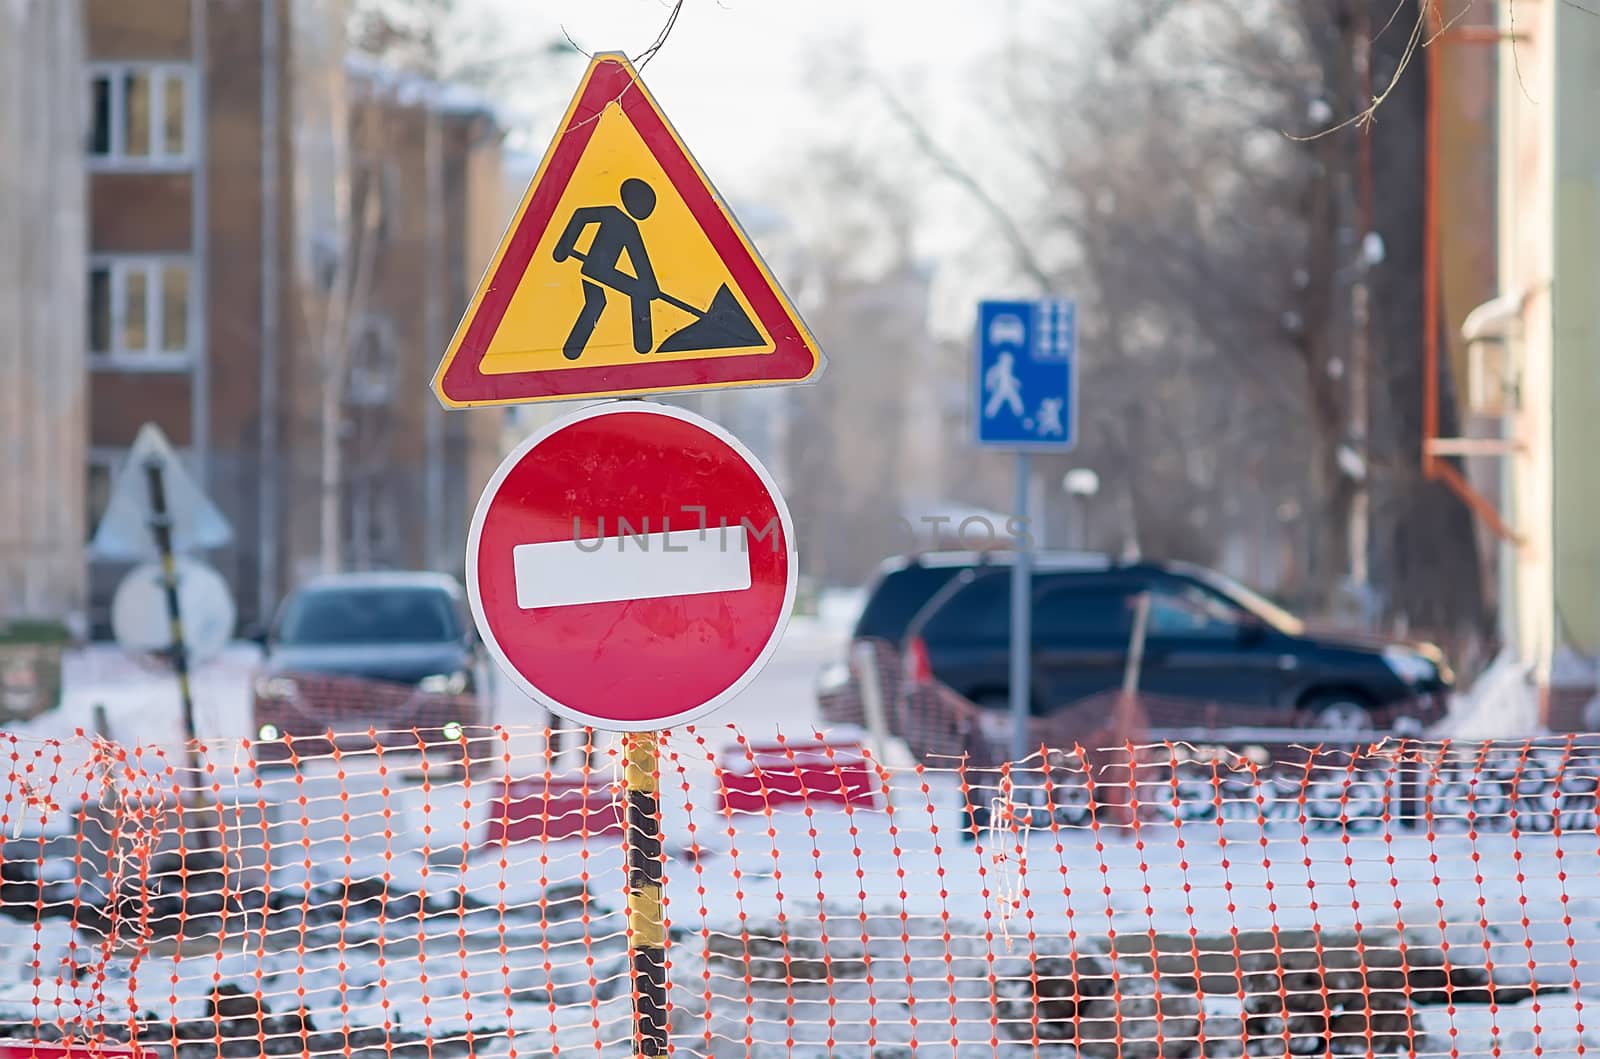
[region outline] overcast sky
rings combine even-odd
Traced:
[[[845,47],[858,46],[863,59],[892,82],[908,89],[951,91],[967,77],[977,59],[999,39],[996,16],[1010,6],[1003,0],[688,0],[667,43],[645,68],[645,80],[704,167],[731,194],[748,195],[784,153],[848,115],[848,101],[829,99],[808,85],[808,77]],[[522,33],[555,35],[564,29],[584,51],[621,50],[636,57],[656,38],[672,8],[667,0],[479,0],[492,6]],[[570,85],[556,94],[564,104]]]
[[[669,39],[643,70],[645,81],[708,175],[730,200],[776,209],[797,225],[817,222],[803,207],[807,152],[846,142],[881,159],[892,179],[904,171],[907,191],[919,205],[915,252],[937,266],[933,325],[943,333],[966,330],[975,296],[1015,293],[994,285],[1007,282],[1003,252],[993,245],[965,194],[937,176],[884,109],[876,89],[846,73],[869,70],[946,142],[958,146],[981,167],[986,160],[982,88],[995,77],[988,67],[1027,0],[687,0]],[[671,0],[462,0],[462,17],[498,28],[495,45],[531,55],[526,76],[513,78],[500,102],[520,127],[514,141],[542,155],[587,61],[577,54],[552,61],[540,46],[565,32],[583,51],[620,50],[636,58],[655,41],[671,11]]]

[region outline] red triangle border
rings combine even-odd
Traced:
[[[823,363],[802,326],[722,207],[720,198],[702,174],[628,64],[617,57],[599,57],[590,68],[565,125],[553,144],[535,187],[470,321],[466,321],[438,383],[441,396],[456,405],[498,404],[806,381]],[[616,101],[702,228],[774,344],[772,352],[678,360],[642,360],[633,364],[549,369],[535,372],[488,375],[478,369],[606,106]]]

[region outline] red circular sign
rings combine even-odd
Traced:
[[[502,462],[479,499],[468,540],[466,578],[475,621],[490,653],[521,690],[565,718],[609,730],[654,730],[686,722],[721,706],[752,680],[776,648],[793,602],[797,564],[790,515],[769,473],[742,444],[714,423],[674,407],[631,401],[592,406],[563,418],[526,440]]]

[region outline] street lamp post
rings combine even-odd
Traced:
[[[1062,480],[1063,490],[1070,496],[1074,498],[1078,509],[1078,520],[1077,543],[1080,549],[1087,550],[1089,546],[1089,504],[1098,491],[1100,484],[1098,474],[1091,468],[1074,468],[1065,473]]]

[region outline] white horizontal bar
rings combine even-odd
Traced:
[[[744,525],[723,528],[674,530],[668,532],[524,544],[513,547],[513,563],[518,605],[521,609],[588,604],[742,590],[751,587],[751,572]]]

